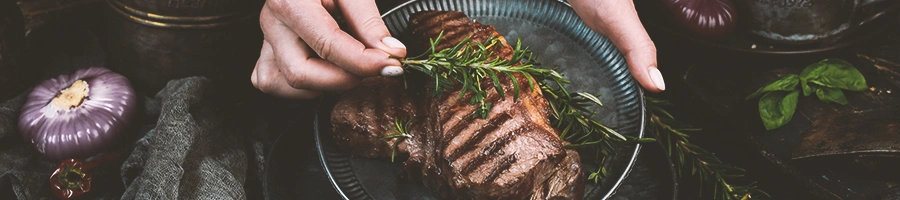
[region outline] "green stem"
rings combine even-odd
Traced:
[[[438,65],[444,67],[463,67],[474,68],[489,69],[501,72],[521,72],[516,70],[511,69],[515,66],[510,65],[494,65],[486,63],[472,63],[464,65],[461,65],[455,62],[442,61],[432,60],[415,60],[405,59],[400,61],[404,65]],[[516,66],[514,67],[518,68],[528,67],[532,65],[529,64]]]

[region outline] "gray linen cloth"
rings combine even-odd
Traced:
[[[92,191],[84,196],[91,199],[247,199],[246,186],[248,179],[256,179],[262,164],[262,145],[251,136],[248,123],[242,123],[242,116],[227,109],[227,105],[215,101],[216,95],[208,79],[199,76],[172,81],[153,98],[145,98],[142,102],[144,106],[133,139],[127,140],[123,149],[131,152],[121,166],[111,166],[102,170],[95,170]],[[54,199],[49,188],[49,176],[58,164],[44,159],[23,140],[17,130],[18,111],[24,101],[25,94],[0,105],[0,199]]]

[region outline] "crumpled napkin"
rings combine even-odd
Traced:
[[[262,163],[262,144],[254,139],[250,123],[244,123],[246,117],[229,109],[227,104],[214,100],[221,95],[216,93],[209,79],[201,77],[192,77],[172,81],[153,98],[143,99],[144,111],[139,117],[135,139],[127,140],[130,154],[120,167],[112,166],[94,171],[93,189],[85,196],[92,199],[248,199],[246,184],[257,183]],[[17,130],[17,119],[26,94],[0,104],[0,174],[0,199],[53,199],[49,186],[49,177],[58,163],[44,159],[23,140]]]

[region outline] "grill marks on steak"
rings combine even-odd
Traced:
[[[339,147],[354,155],[370,158],[387,157],[391,156],[392,146],[395,140],[380,140],[385,136],[396,133],[391,127],[393,127],[395,118],[406,119],[419,112],[420,98],[412,98],[420,93],[403,87],[403,80],[386,77],[373,77],[364,79],[359,86],[345,93],[334,107],[331,118],[335,140]],[[398,149],[399,154],[409,153],[409,145],[416,144],[402,144]]]
[[[470,37],[469,41],[483,43],[490,38],[498,38],[502,46],[494,52],[494,56],[499,58],[510,59],[513,53],[513,48],[509,46],[503,36],[492,26],[477,23],[471,20],[463,13],[455,11],[421,11],[411,15],[407,32],[408,36],[412,38],[414,43],[426,43],[426,45],[411,46],[411,52],[422,52],[429,47],[427,42],[437,36],[443,31],[443,36],[440,42],[436,47],[437,50],[451,48],[466,38]]]
[[[432,156],[437,161],[424,164],[431,168],[440,168],[441,174],[426,170],[423,179],[443,179],[448,185],[428,186],[434,188],[447,188],[451,196],[463,199],[475,198],[492,199],[525,199],[535,195],[546,196],[539,191],[532,191],[548,181],[557,165],[567,154],[556,132],[548,123],[549,107],[539,90],[528,90],[528,81],[520,74],[514,74],[522,90],[518,100],[514,100],[512,81],[506,75],[499,75],[506,97],[501,99],[496,91],[488,90],[488,99],[492,99],[492,106],[487,119],[476,118],[471,115],[478,107],[467,102],[455,102],[460,90],[445,95],[455,97],[432,100],[429,113],[434,113],[437,134],[428,134],[430,140],[441,141]],[[489,79],[484,84],[492,84]],[[472,196],[460,196],[466,194]]]
[[[542,191],[541,193],[537,193],[531,197],[532,200],[547,199],[582,199],[584,195],[584,177],[581,170],[581,163],[579,155],[576,150],[567,149],[565,158],[559,163],[557,165],[552,175],[546,183],[541,185],[539,188],[535,188],[534,191]]]
[[[563,143],[549,121],[550,108],[536,84],[530,91],[529,82],[522,74],[514,73],[513,78],[501,73],[499,78],[506,97],[501,97],[492,87],[488,87],[486,101],[493,103],[487,119],[471,116],[478,107],[469,104],[470,92],[459,98],[460,89],[445,92],[440,98],[427,97],[423,91],[413,92],[404,89],[401,80],[386,78],[368,78],[357,88],[344,95],[335,107],[332,116],[335,137],[339,146],[354,155],[369,157],[386,157],[390,155],[392,141],[383,141],[378,138],[394,133],[382,126],[393,124],[394,117],[417,114],[420,119],[409,128],[414,136],[400,143],[398,152],[410,154],[400,175],[410,180],[420,181],[444,199],[579,199],[583,197],[584,183],[578,152],[563,148]],[[425,11],[412,15],[407,33],[420,44],[444,30],[444,37],[438,45],[438,50],[451,47],[470,35],[472,41],[483,42],[492,37],[502,37],[493,27],[473,22],[460,12]],[[502,40],[493,56],[507,59],[512,56],[512,48]],[[516,79],[520,89],[520,97],[515,101],[511,78]],[[492,80],[485,80],[481,85],[492,86]]]

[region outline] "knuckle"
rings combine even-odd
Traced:
[[[254,83],[254,86],[259,90],[264,93],[265,93],[269,94],[274,92],[276,87],[272,81],[268,80],[260,80],[256,82],[258,83]]]
[[[287,80],[287,82],[291,87],[296,88],[305,88],[309,82],[309,78],[306,74],[299,71],[292,70],[284,75]]]
[[[271,10],[280,10],[281,8],[285,8],[290,1],[284,0],[267,0],[264,6]]]
[[[334,38],[339,30],[334,30],[333,32],[324,34],[321,36],[315,39],[315,43],[313,47],[317,54],[322,58],[326,60],[333,61],[336,59],[334,49],[336,41]]]
[[[269,17],[268,9],[262,9],[262,10],[260,13],[259,19],[259,23],[262,29],[266,29],[268,21],[272,20]]]
[[[278,20],[271,9],[262,9],[260,13],[259,20],[260,27],[264,34],[266,34],[272,26],[273,27],[277,22],[278,24]],[[268,7],[268,3],[266,6]]]
[[[369,16],[362,22],[361,27],[363,31],[381,31],[385,25],[382,19],[376,16]]]

